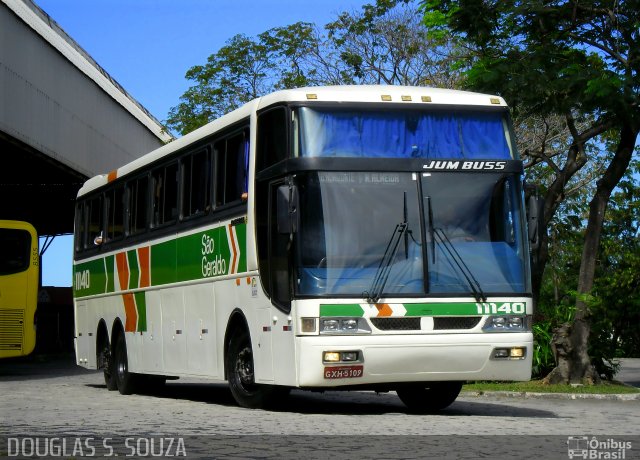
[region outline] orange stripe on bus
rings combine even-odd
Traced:
[[[126,252],[116,253],[116,263],[118,272],[118,276],[121,290],[125,290],[128,289],[129,279],[129,274],[127,258]]]
[[[128,293],[122,295],[124,303],[126,319],[125,322],[125,332],[135,332],[137,324],[137,311],[136,311],[134,295],[132,293]]]
[[[233,228],[231,224],[228,225],[230,238],[232,245],[233,256],[231,265],[230,269],[230,273],[235,273],[236,262],[237,260],[238,255],[237,254],[237,250],[234,236],[233,232]]]
[[[378,310],[378,317],[386,317],[391,316],[393,312],[391,307],[390,305],[385,303],[386,304],[377,304],[375,305]]]
[[[140,269],[141,274],[140,275],[139,287],[141,288],[150,286],[150,246],[138,248],[138,254]]]

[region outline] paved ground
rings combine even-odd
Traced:
[[[164,439],[164,456],[176,455],[181,439],[188,457],[225,458],[322,459],[397,458],[566,458],[572,445],[579,454],[595,441],[597,452],[611,455],[621,442],[632,444],[624,450],[624,459],[640,458],[640,400],[586,400],[516,398],[499,395],[463,395],[448,409],[437,415],[409,415],[394,393],[377,395],[369,392],[329,392],[322,394],[294,391],[290,400],[277,411],[246,410],[236,406],[226,385],[186,379],[168,383],[165,389],[150,394],[123,396],[106,390],[101,374],[76,367],[71,358],[47,360],[36,357],[22,361],[0,362],[0,455],[18,453],[33,459],[30,449],[38,439],[51,449],[51,438],[62,437],[70,443],[65,457],[82,458],[93,447],[96,455],[108,455],[104,442],[122,456],[150,457],[150,443],[154,443],[157,454]],[[637,382],[640,360],[625,362],[621,377],[630,382]],[[83,453],[71,451],[73,442],[80,442],[85,448]],[[174,443],[171,451],[167,452],[169,440]]]
[[[620,372],[616,375],[616,379],[625,383],[636,387],[640,387],[640,358],[625,358],[620,360],[621,364]]]

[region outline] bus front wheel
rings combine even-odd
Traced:
[[[133,374],[128,371],[128,361],[125,334],[121,333],[117,335],[114,364],[116,381],[118,390],[121,394],[126,395],[133,393],[135,391],[137,382],[137,375]]]
[[[229,387],[234,398],[241,407],[250,408],[264,408],[273,406],[289,392],[287,388],[275,386],[258,384],[255,383],[253,352],[249,335],[247,331],[242,331],[231,338],[229,345],[227,357],[227,363]]]
[[[452,381],[444,382],[425,382],[417,384],[409,384],[396,389],[396,393],[409,410],[414,413],[432,413],[443,409],[447,407],[455,401],[461,390],[462,386],[462,382]]]

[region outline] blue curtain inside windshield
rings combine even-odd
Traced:
[[[307,108],[300,109],[302,156],[319,157],[361,157],[441,159],[445,158],[492,159],[512,159],[511,152],[507,137],[502,113],[490,112],[435,111],[431,112],[405,111],[341,111]]]

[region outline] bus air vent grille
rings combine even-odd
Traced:
[[[24,310],[8,309],[0,309],[0,350],[21,350],[22,348],[24,325]]]
[[[450,317],[434,317],[434,323],[433,330],[460,330],[471,329],[478,325],[482,317],[481,316],[467,317],[454,316]]]
[[[421,324],[420,317],[390,317],[388,318],[371,318],[371,321],[374,326],[380,330],[391,331],[421,330]]]

